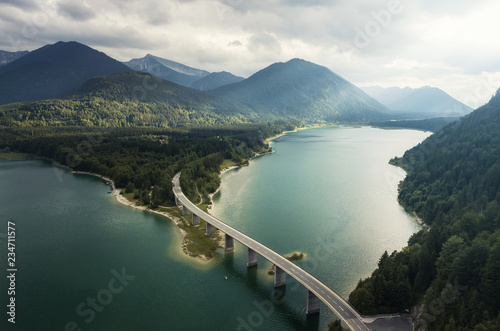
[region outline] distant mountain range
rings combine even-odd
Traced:
[[[204,91],[208,91],[226,85],[239,82],[245,79],[242,77],[236,76],[228,72],[222,71],[224,72],[220,72],[212,73],[192,83],[190,87],[199,90]]]
[[[135,100],[147,103],[164,103],[174,108],[209,110],[215,113],[229,116],[244,115],[243,121],[256,118],[267,119],[291,119],[305,121],[333,122],[340,121],[362,122],[378,119],[388,119],[384,114],[385,108],[356,87],[324,67],[299,59],[295,59],[285,63],[273,64],[245,80],[218,88],[207,93],[189,88],[145,74],[121,74],[91,79],[84,84],[68,98],[73,99],[82,99],[82,95],[102,98],[112,101],[122,101]],[[201,82],[218,77],[228,77],[228,73],[207,74]],[[136,90],[137,86],[145,86],[151,88],[142,88],[139,94]],[[196,70],[188,67],[185,71]],[[148,80],[146,84],[142,83],[144,79]]]
[[[387,109],[355,86],[326,68],[300,59],[294,59],[284,63],[275,63],[246,79],[235,76],[227,72],[213,73],[190,67],[148,54],[145,58],[133,60],[127,63],[130,67],[152,72],[167,80],[188,83],[198,77],[203,77],[189,84],[193,88],[208,91],[209,95],[202,99],[206,102],[207,98],[219,106],[210,107],[218,112],[232,115],[243,114],[248,118],[274,118],[326,122],[346,121],[359,122],[388,119],[386,115]],[[192,99],[200,100],[200,94],[178,86],[175,90],[171,84],[167,92],[149,91],[147,99],[142,102],[160,102],[168,99],[182,105]],[[117,87],[109,84],[103,90],[108,91]],[[149,94],[158,96],[151,100]],[[123,86],[117,90],[128,90]],[[175,97],[183,94],[182,98]],[[215,85],[219,88],[212,89]]]
[[[111,58],[105,54],[77,42],[58,42],[25,54],[17,54],[18,58],[0,67],[0,104],[56,98],[63,100],[81,100],[83,93],[86,100],[106,99],[108,109],[118,110],[122,103],[139,102],[154,108],[154,112],[173,111],[180,118],[183,109],[205,114],[195,122],[202,125],[205,119],[211,123],[230,123],[290,119],[308,123],[357,123],[380,122],[396,119],[420,119],[424,118],[461,116],[472,110],[438,89],[427,87],[414,90],[396,88],[386,89],[375,87],[362,90],[325,67],[300,59],[293,59],[284,63],[274,63],[245,79],[226,72],[212,73],[148,54],[144,58],[131,60],[125,64]],[[164,120],[160,118],[146,125],[170,125],[174,123],[188,125],[188,119],[176,120]],[[120,73],[132,73],[134,69],[155,75],[113,75]],[[9,107],[14,113],[19,109],[29,110],[26,105]],[[8,62],[14,55],[1,52]],[[214,118],[207,116],[208,112],[216,114]],[[161,107],[151,106],[155,103],[161,103]],[[227,115],[230,120],[220,118]],[[136,114],[137,110],[127,110]],[[25,118],[18,112],[19,118]],[[30,107],[37,107],[32,103]]]
[[[148,54],[144,57],[123,63],[133,70],[140,71],[152,74],[161,78],[178,84],[184,86],[193,88],[199,90],[207,91],[224,85],[237,82],[245,79],[227,72],[213,73],[203,70],[194,68],[169,60]]]
[[[210,74],[209,72],[203,70],[192,68],[188,66],[172,61],[151,55],[152,54],[147,54],[144,58],[134,59],[133,60],[123,63],[133,70],[145,72],[149,73],[166,80],[188,87],[194,82]]]
[[[77,42],[59,42],[52,45],[48,45],[27,54],[5,65],[0,67],[0,104],[4,104],[14,102],[40,100],[55,97],[65,92],[78,87],[88,79],[97,76],[103,76],[132,70],[123,64],[98,51]]]
[[[285,63],[276,63],[256,73],[247,79],[240,82],[226,85],[209,92],[212,94],[233,100],[250,108],[259,114],[271,114],[278,117],[291,118],[305,118],[316,121],[334,122],[338,121],[351,122],[360,122],[378,119],[386,118],[387,108],[350,83],[327,68],[299,59],[293,59]]]
[[[399,119],[421,119],[443,117],[460,117],[472,112],[471,108],[460,102],[438,88],[426,86],[417,89],[413,89],[408,87],[403,88],[395,87],[385,88],[374,86],[372,87],[362,87],[361,89],[369,95],[391,110],[392,114]]]
[[[51,113],[33,118],[33,123],[43,124],[44,119],[59,123],[98,125],[106,122],[97,106],[104,99],[103,108],[112,113],[113,120],[105,125],[167,125],[188,125],[190,117],[195,124],[228,123],[290,119],[307,122],[363,122],[389,119],[385,114],[387,109],[353,85],[324,67],[299,59],[294,59],[285,63],[275,63],[246,79],[235,76],[227,72],[213,73],[150,55],[126,63],[136,69],[151,71],[164,78],[191,85],[200,90],[210,90],[209,94],[149,75],[128,74],[116,75],[112,74],[131,72],[131,68],[87,46],[74,42],[59,42],[33,51],[14,61],[0,67],[0,86],[3,92],[0,96],[0,104],[23,101],[32,101],[51,98],[70,101],[49,101],[9,106],[9,114],[16,114],[16,118],[7,116],[3,119],[10,123],[21,123],[18,119],[29,119],[33,107],[49,112],[53,109],[81,109],[83,100],[90,102],[88,111],[94,114],[82,121],[74,111],[69,111],[70,118],[63,119]],[[135,119],[142,117],[136,112],[145,111],[144,121],[124,120],[117,114],[121,110],[134,115]],[[133,109],[129,108],[138,102],[144,106]]]
[[[29,51],[10,52],[6,51],[1,51],[0,49],[0,66],[6,65],[7,64],[29,53]]]

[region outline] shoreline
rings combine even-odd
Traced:
[[[199,262],[208,262],[212,259],[202,254],[200,255],[192,253],[187,249],[187,245],[191,242],[188,237],[188,233],[179,226],[183,221],[178,217],[165,211],[153,210],[145,206],[138,206],[120,194],[123,190],[116,188],[114,181],[110,178],[99,174],[90,172],[73,170],[69,167],[61,164],[53,160],[45,158],[40,158],[51,162],[54,166],[69,170],[69,173],[85,175],[96,177],[111,184],[113,189],[112,193],[115,199],[119,204],[133,208],[144,212],[148,212],[159,216],[165,218],[174,223],[178,230],[181,236],[181,249],[183,253]],[[268,143],[272,140],[282,136],[288,133],[296,132],[302,130],[321,127],[322,126],[312,126],[299,128],[292,131],[285,131],[273,137],[267,139],[264,141]],[[215,192],[209,195],[210,203],[207,208],[207,212],[211,215],[213,215],[214,207],[213,197],[221,191],[221,185],[219,185]],[[216,229],[215,234],[219,236],[219,240],[217,240],[218,248],[224,248],[224,237],[220,231]],[[243,167],[245,165],[241,165],[237,166],[232,166],[225,168],[220,171],[219,176],[221,179],[223,174],[229,171]],[[248,160],[249,161],[258,157],[274,153],[274,149],[269,152],[261,153],[257,153]]]
[[[329,125],[325,124],[323,125],[313,125],[297,128],[293,130],[288,131],[284,131],[281,133],[266,139],[265,138],[265,142],[271,142],[271,141],[287,134],[304,130],[322,128],[329,128],[338,127],[338,125]]]
[[[179,231],[181,238],[181,248],[182,252],[188,256],[193,258],[200,262],[207,262],[211,260],[204,255],[195,255],[187,249],[187,245],[189,242],[188,233],[182,229],[178,226],[183,223],[180,218],[172,214],[165,211],[153,210],[145,206],[138,206],[134,204],[136,203],[130,201],[121,194],[122,190],[116,188],[113,180],[108,177],[94,173],[81,171],[71,171],[72,174],[79,174],[91,176],[96,177],[105,181],[111,183],[113,190],[112,194],[117,202],[122,205],[146,212],[148,212],[165,218],[174,223]],[[222,248],[224,244],[222,241]],[[220,247],[220,241],[219,244]]]
[[[213,198],[216,195],[220,192],[222,184],[222,175],[229,171],[241,168],[244,166],[248,166],[249,164],[246,165],[232,166],[222,169],[219,174],[219,178],[221,178],[221,183],[214,193],[209,194],[210,203],[207,208],[207,212],[212,216],[215,209]],[[296,132],[309,129],[320,128],[335,127],[337,126],[323,125],[314,125],[310,126],[302,127],[289,131],[284,131],[281,133],[271,137],[264,140],[264,142],[270,144],[273,140],[290,133]],[[271,148],[270,152],[261,153],[257,153],[248,160],[248,162],[258,157],[274,153],[275,151]]]

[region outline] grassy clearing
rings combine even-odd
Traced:
[[[222,170],[229,167],[233,166],[237,166],[237,163],[229,159],[225,159],[220,166],[220,170]]]
[[[200,225],[192,225],[192,214],[182,215],[181,209],[173,207],[169,208],[168,212],[181,219],[183,223],[179,224],[179,228],[186,232],[186,248],[191,256],[199,256],[203,255],[209,258],[213,257],[218,246],[218,242],[221,238],[217,231],[210,237],[206,237],[205,233],[206,231],[206,223],[204,220],[200,220]],[[209,206],[205,204],[200,206],[200,209],[205,210]]]
[[[126,193],[122,194],[127,200],[133,203],[137,206],[144,206],[144,204],[142,200],[140,199],[135,199],[134,197],[135,193],[133,192],[129,193]],[[125,192],[125,189],[123,188],[122,187],[121,192]]]
[[[192,226],[192,214],[182,215],[182,209],[175,207],[169,207],[161,206],[156,209],[162,212],[166,212],[180,219],[182,223],[178,224],[179,228],[186,232],[186,247],[188,254],[194,257],[203,255],[209,258],[213,257],[215,251],[218,247],[218,241],[222,238],[217,231],[210,237],[205,237],[206,226],[206,222],[200,219],[200,225]],[[143,205],[143,202],[137,199],[134,199],[134,193],[124,193],[123,196],[128,200],[138,206]],[[206,212],[209,204],[205,203],[198,206],[198,207]]]
[[[131,202],[136,202],[136,199],[132,198],[134,197],[134,193],[124,193],[123,195],[125,198]],[[120,188],[121,192],[125,192],[125,190]]]

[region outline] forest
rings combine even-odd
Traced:
[[[137,72],[128,72],[108,76],[96,77],[88,80],[82,86],[56,98],[38,101],[14,103],[0,106],[0,126],[15,127],[67,126],[102,127],[156,127],[169,128],[185,126],[215,126],[262,122],[261,118],[258,122],[244,107],[198,91],[183,87],[148,74]],[[274,120],[269,116],[266,121]]]
[[[129,192],[135,192],[136,198],[142,199],[142,203],[156,209],[159,205],[174,205],[171,180],[175,173],[182,171],[181,185],[185,194],[194,201],[199,201],[201,197],[208,202],[208,195],[216,190],[220,183],[219,173],[220,167],[224,160],[230,160],[237,165],[244,164],[257,153],[269,151],[269,147],[264,140],[285,130],[293,129],[294,125],[287,122],[274,122],[269,124],[214,127],[195,127],[179,129],[143,128],[103,128],[67,127],[61,128],[49,127],[3,128],[0,132],[0,151],[17,151],[49,159],[77,171],[87,171],[110,177],[119,188],[124,188]]]
[[[403,128],[421,130],[433,132],[437,132],[441,129],[447,125],[460,119],[459,117],[442,117],[438,118],[435,118],[419,120],[397,120],[381,122],[373,122],[369,123],[371,126],[390,129],[391,128],[396,128],[394,129]]]
[[[302,120],[279,120],[269,117],[257,121],[240,108],[235,113],[234,104],[224,102],[214,97],[193,93],[181,100],[167,95],[176,95],[178,87],[162,82],[153,89],[144,89],[145,94],[134,94],[136,86],[152,86],[143,82],[150,77],[140,74],[123,74],[107,78],[97,78],[65,97],[31,103],[12,104],[0,107],[0,151],[18,151],[49,159],[74,170],[93,172],[112,178],[118,187],[134,193],[134,197],[151,208],[174,205],[171,180],[175,173],[182,171],[181,184],[184,193],[193,201],[207,200],[220,184],[219,173],[223,164],[244,165],[257,153],[270,151],[264,139],[309,123]],[[397,252],[386,252],[379,260],[378,267],[369,278],[360,280],[348,300],[364,315],[413,311],[418,326],[430,330],[500,330],[500,92],[490,102],[462,119],[447,125],[400,158],[391,159],[391,164],[404,168],[409,173],[399,188],[399,202],[410,212],[414,213],[426,226],[408,240],[408,246]]]
[[[54,99],[5,105],[0,107],[0,150],[12,150],[47,158],[78,171],[89,171],[112,178],[118,187],[125,188],[146,204],[155,207],[161,204],[172,204],[171,179],[175,173],[182,170],[181,184],[187,196],[193,199],[205,198],[219,186],[220,167],[224,160],[229,160],[238,165],[243,164],[256,153],[269,150],[263,140],[282,131],[305,125],[299,120],[277,120],[270,117],[257,120],[251,115],[243,115],[245,108],[231,102],[160,79],[152,75],[138,72],[126,72],[108,76],[96,77],[88,80],[80,87]]]
[[[404,312],[414,307],[413,315],[417,318],[416,328],[421,326],[427,330],[500,330],[500,92],[489,103],[461,120],[448,125],[405,154],[402,158],[395,158],[390,162],[405,169],[409,173],[399,188],[399,201],[403,206],[417,215],[427,226],[410,238],[407,247],[398,252],[386,253],[379,260],[378,267],[369,278],[360,281],[348,300],[363,314]]]

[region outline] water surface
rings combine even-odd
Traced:
[[[165,219],[120,205],[108,194],[104,183],[97,178],[69,173],[38,160],[0,160],[0,262],[1,291],[0,330],[64,330],[67,325],[77,325],[83,330],[312,330],[323,329],[334,317],[324,306],[320,316],[305,317],[305,289],[288,278],[283,303],[269,306],[273,294],[272,277],[267,275],[269,264],[260,258],[258,268],[246,269],[246,251],[239,244],[230,254],[219,251],[213,262],[204,265],[182,254],[178,229]],[[421,141],[427,134],[415,131],[341,128],[304,131],[283,136],[273,143],[276,153],[253,160],[250,166],[224,174],[221,194],[216,200],[216,215],[281,253],[300,250],[311,255],[301,265],[345,297],[360,278],[369,275],[383,250],[399,249],[418,227],[396,203],[396,183],[404,173],[386,164],[388,159]],[[6,268],[7,247],[5,237],[8,219],[16,223],[16,328],[6,322]],[[111,289],[122,288],[118,293],[111,293],[110,284],[117,274],[128,276],[126,284],[114,282]],[[317,250],[328,239],[336,248],[330,252]],[[94,297],[98,306],[91,306]]]

